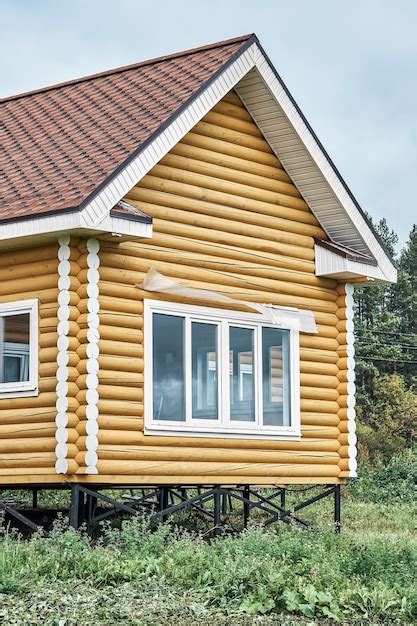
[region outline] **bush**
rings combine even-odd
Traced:
[[[369,396],[369,388],[366,392],[366,402],[361,393],[361,389],[358,390],[358,437],[359,457],[363,460],[373,460],[380,457],[387,461],[392,455],[416,444],[417,440],[417,396],[411,388],[406,388],[404,380],[401,376],[394,374],[387,374],[376,377],[372,388],[372,392]]]
[[[366,462],[359,464],[358,480],[352,481],[350,488],[352,495],[364,501],[386,503],[403,502],[415,503],[417,499],[417,447],[403,451],[395,455],[386,463],[380,456],[373,464]]]

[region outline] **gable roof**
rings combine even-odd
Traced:
[[[63,229],[123,233],[129,236],[151,236],[151,225],[135,231],[131,214],[129,227],[123,227],[124,211],[111,211],[128,191],[231,89],[235,89],[270,145],[331,240],[375,260],[376,266],[369,264],[367,272],[347,272],[340,277],[368,276],[374,279],[392,282],[396,281],[396,270],[389,254],[254,35],[253,34],[65,83],[3,100],[7,132],[6,149],[8,154],[0,215],[0,240],[31,235],[35,232],[54,233]],[[330,249],[320,271],[325,276],[334,258]],[[18,224],[17,219],[35,217],[40,227]],[[62,216],[57,221],[48,217],[55,213]],[[71,211],[77,214],[65,219],[65,214]]]
[[[0,221],[77,208],[123,163],[191,97],[250,39],[249,35],[235,39],[105,72],[3,99],[1,103],[4,138],[1,142],[5,157],[0,194]]]

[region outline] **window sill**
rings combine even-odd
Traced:
[[[39,390],[36,386],[36,388],[26,389],[4,389],[4,390],[0,388],[0,400],[5,399],[15,398],[22,397],[34,397],[39,395]]]
[[[175,427],[166,425],[154,424],[148,427],[145,426],[144,435],[158,436],[195,437],[225,439],[229,438],[234,439],[271,440],[301,441],[301,432],[294,429],[257,429],[233,428],[229,429],[221,428],[217,429],[211,428],[190,428],[185,426],[182,428],[177,425]]]

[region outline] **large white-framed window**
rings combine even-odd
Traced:
[[[145,434],[182,435],[189,436],[294,439],[300,439],[300,402],[299,331],[263,322],[262,315],[153,300],[144,300],[144,334]]]
[[[38,391],[38,300],[21,300],[13,302],[0,304],[0,399],[18,396],[26,396],[37,395]]]

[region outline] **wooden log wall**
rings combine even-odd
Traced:
[[[39,395],[34,397],[0,398],[0,484],[16,483],[28,476],[35,482],[45,480],[49,477],[55,477],[56,388],[57,350],[58,268],[57,243],[39,248],[2,252],[0,256],[0,303],[31,299],[39,299]]]
[[[137,476],[140,482],[206,482],[304,482],[337,481],[346,467],[347,450],[345,444],[345,305],[343,294],[334,280],[316,277],[314,271],[314,237],[324,238],[325,234],[235,93],[231,92],[126,195],[127,200],[153,217],[154,235],[149,241],[116,244],[101,240],[100,259],[100,319],[98,472],[116,482]],[[209,289],[240,299],[313,310],[318,327],[318,335],[300,334],[302,442],[287,441],[220,439],[181,437],[144,436],[143,428],[143,298],[165,299],[159,294],[151,294],[138,288],[150,267],[191,286]]]

